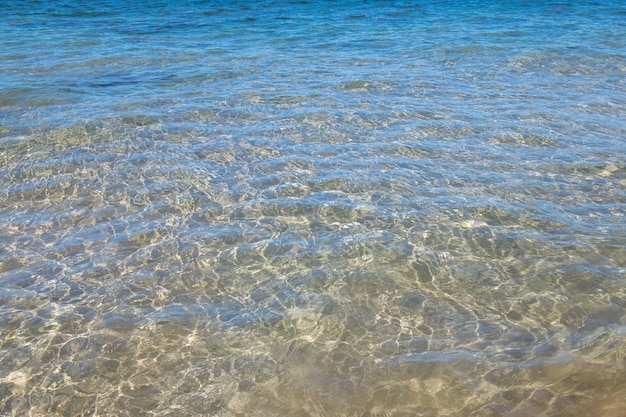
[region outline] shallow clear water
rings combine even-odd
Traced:
[[[0,276],[0,415],[195,416],[626,416],[626,7],[620,2],[413,2],[249,1],[127,2],[102,0],[89,3],[20,1],[0,5]]]

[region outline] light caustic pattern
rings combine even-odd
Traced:
[[[426,5],[338,5],[313,8],[307,3],[263,2],[264,19],[255,5],[216,9],[211,2],[198,2],[192,18],[183,5],[141,16],[128,9],[74,11],[50,9],[39,14],[7,10],[0,69],[12,86],[2,84],[0,118],[0,414],[20,416],[360,416],[581,416],[624,417],[626,408],[626,255],[625,74],[623,7],[599,9],[559,5],[505,9],[458,5],[456,16]],[[47,33],[46,41],[27,40],[26,30]],[[41,61],[13,41],[30,42]],[[59,26],[59,38],[37,18]],[[529,19],[510,30],[522,15]]]

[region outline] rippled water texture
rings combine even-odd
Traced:
[[[8,416],[76,416],[359,417],[626,416],[626,8],[622,2],[509,2],[343,1],[135,2],[131,1],[45,2],[25,0],[0,4],[0,414]]]

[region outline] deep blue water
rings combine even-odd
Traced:
[[[113,1],[15,1],[0,5],[0,415],[179,416],[624,416],[626,392],[626,7],[622,1],[444,1]]]

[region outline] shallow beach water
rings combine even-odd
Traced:
[[[626,7],[620,2],[469,2],[245,1],[127,2],[100,0],[79,7],[78,3],[25,1],[1,5],[0,36],[0,416],[307,416],[471,416],[626,416]]]

